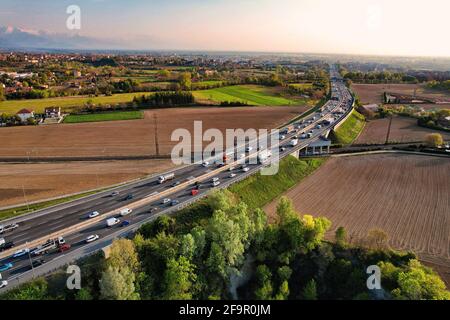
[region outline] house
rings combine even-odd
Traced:
[[[27,109],[23,108],[25,109],[21,109],[16,115],[20,118],[21,122],[27,122],[28,119],[33,118],[34,118],[34,111],[32,110]]]
[[[61,108],[59,107],[46,107],[44,113],[45,111],[45,117],[48,118],[59,118],[61,115]]]

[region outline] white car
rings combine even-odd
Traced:
[[[111,193],[111,197],[114,197],[120,195],[120,192],[116,191],[115,191]]]
[[[215,187],[219,186],[221,183],[220,181],[216,181],[212,183],[212,186]]]
[[[208,167],[209,166],[209,162],[206,161],[202,163],[203,168],[204,167]]]
[[[286,136],[285,135],[281,135],[280,138],[280,140],[282,140],[286,139]]]
[[[249,167],[245,167],[241,169],[243,170],[241,171],[245,172],[248,172],[249,171]]]
[[[88,218],[91,219],[96,217],[100,215],[101,214],[97,211],[92,211],[94,212],[89,213]]]
[[[120,212],[120,215],[123,216],[124,216],[128,215],[132,213],[132,209],[126,208],[124,210],[123,208]]]
[[[7,286],[8,285],[8,281],[4,280],[2,281],[0,281],[0,289],[1,289]]]
[[[232,178],[236,177],[236,174],[235,173],[231,173],[229,177]]]
[[[86,243],[90,243],[95,241],[99,239],[99,235],[90,235],[90,236],[86,238]]]
[[[164,200],[163,198],[162,204],[166,204],[171,202],[171,199],[169,198],[165,198]]]
[[[12,257],[15,258],[17,258],[25,255],[29,253],[30,251],[30,249],[26,248],[24,249],[22,249],[15,252]]]
[[[214,177],[212,180],[213,183],[219,181],[219,178],[218,177]]]

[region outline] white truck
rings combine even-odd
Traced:
[[[292,139],[290,142],[290,146],[293,147],[297,146],[299,141],[297,140],[299,139]]]
[[[173,173],[168,173],[170,174],[166,174],[162,176],[160,176],[158,180],[159,184],[162,184],[167,181],[171,180],[175,178],[175,174]]]
[[[0,234],[7,233],[5,232],[10,232],[18,228],[19,226],[18,224],[14,223],[13,224],[5,225],[0,225]]]
[[[266,149],[259,152],[257,157],[258,161],[258,163],[262,164],[263,163],[267,160],[272,156],[272,152],[269,150]]]
[[[50,239],[45,243],[43,244],[38,246],[37,248],[32,251],[32,254],[36,256],[38,255],[45,254],[57,249],[65,244],[65,241],[63,237],[61,237],[54,239]]]
[[[120,220],[116,218],[109,218],[111,219],[107,219],[106,222],[107,227],[110,228],[120,223]]]

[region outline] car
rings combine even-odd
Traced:
[[[159,208],[158,207],[154,207],[150,209],[149,212],[149,213],[153,213],[159,210]]]
[[[8,285],[8,281],[4,280],[2,281],[0,281],[0,289],[4,288]]]
[[[112,192],[110,196],[113,197],[120,195],[120,192],[116,191],[115,191],[113,192]]]
[[[212,186],[215,187],[219,186],[221,183],[220,181],[216,181],[212,183]]]
[[[36,268],[44,264],[45,262],[45,260],[41,259],[39,260],[34,260],[32,263],[32,267],[35,268]]]
[[[91,235],[86,238],[86,243],[90,243],[95,241],[99,239],[99,235]]]
[[[204,167],[208,167],[209,166],[209,162],[206,161],[202,163],[203,168]]]
[[[22,249],[15,252],[12,257],[15,258],[21,257],[29,253],[30,251],[30,249],[28,248],[24,248],[26,249]]]
[[[180,202],[178,200],[174,200],[172,201],[171,202],[171,206],[175,206],[179,204]]]
[[[72,245],[67,244],[63,244],[65,245],[60,246],[58,250],[61,254],[62,253],[66,251],[70,250],[71,246]]]
[[[219,178],[218,177],[214,177],[213,179],[212,177],[212,181],[213,183],[219,181]]]
[[[94,212],[89,213],[88,218],[91,219],[99,216],[101,214],[97,211],[92,211]]]
[[[13,243],[15,242],[9,241],[11,242],[7,242],[0,246],[0,252],[13,248],[15,244]]]
[[[133,210],[128,208],[123,208],[125,209],[120,210],[120,214],[121,216],[125,216],[131,214]]]
[[[128,194],[125,199],[125,201],[132,200],[134,199],[134,195],[132,194]]]
[[[235,173],[231,173],[229,177],[232,178],[236,177],[236,174]]]
[[[243,172],[248,172],[249,170],[249,168],[247,167],[245,167],[243,168],[242,169]]]
[[[125,220],[125,221],[122,222],[121,227],[129,226],[130,224],[130,222]]]
[[[281,135],[280,138],[280,140],[282,140],[286,139],[286,136],[285,135]]]
[[[1,266],[0,267],[0,272],[3,272],[8,270],[12,268],[13,266],[13,264],[11,263],[7,263]]]
[[[171,199],[170,198],[166,198],[162,200],[162,204],[166,204],[171,202]]]
[[[170,186],[173,187],[177,187],[177,186],[181,184],[179,183],[181,182],[177,181],[175,182]]]
[[[282,152],[286,151],[286,147],[280,147],[280,151]]]

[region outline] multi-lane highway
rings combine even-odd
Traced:
[[[141,205],[134,209],[132,214],[122,218],[117,211],[116,216],[123,221],[126,220],[128,226],[117,225],[108,229],[104,219],[78,230],[64,233],[64,240],[72,246],[69,251],[62,253],[54,252],[41,256],[26,254],[16,258],[11,257],[11,250],[0,262],[0,269],[6,264],[11,263],[12,267],[0,273],[9,283],[44,273],[50,264],[55,267],[87,253],[89,248],[95,250],[111,242],[102,240],[125,234],[136,229],[142,224],[160,215],[172,212],[199,199],[215,188],[223,188],[259,171],[266,164],[245,164],[248,169],[242,170],[242,164],[231,164],[236,168],[220,168],[212,162],[207,166],[197,163],[174,170],[175,179],[163,184],[158,184],[158,178],[154,177],[122,186],[114,190],[119,195],[111,195],[112,191],[105,192],[35,213],[24,218],[19,218],[6,223],[18,223],[20,227],[9,233],[0,235],[7,242],[13,242],[16,248],[28,248],[27,243],[43,238],[58,231],[67,229],[89,220],[88,216],[89,212],[98,211],[102,215],[149,199],[148,203]],[[280,159],[304,148],[321,137],[345,118],[352,109],[353,98],[339,77],[334,67],[331,67],[331,99],[317,112],[289,126],[296,128],[285,135],[279,142]],[[248,157],[257,150],[246,150],[247,145],[237,146],[235,152],[238,159],[243,153]],[[100,239],[95,243],[88,244],[85,240],[90,235],[98,235]],[[299,142],[296,146],[291,147],[291,141],[298,138]],[[221,182],[220,186],[213,186],[212,178]],[[193,196],[192,190],[198,186],[198,193]],[[163,199],[171,199],[163,205]],[[174,186],[178,182],[181,186]],[[204,174],[209,176],[203,179]],[[32,268],[33,263],[37,268]],[[158,196],[164,192],[164,196]],[[31,251],[35,248],[30,246]]]

